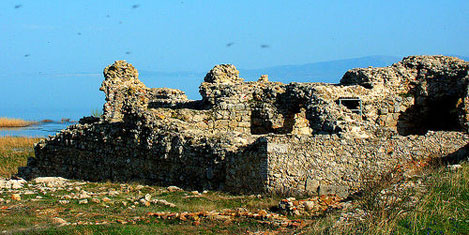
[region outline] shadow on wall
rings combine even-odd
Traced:
[[[267,134],[271,133],[278,134],[289,134],[293,132],[296,121],[295,117],[304,107],[305,100],[294,97],[288,97],[289,92],[280,95],[273,104],[266,102],[258,102],[252,105],[251,110],[251,134]]]
[[[469,143],[463,147],[456,151],[452,153],[442,157],[433,158],[432,163],[438,163],[442,165],[453,164],[459,163],[462,161],[469,160],[468,153],[469,155]]]
[[[404,135],[413,135],[411,134],[423,135],[430,131],[458,131],[463,130],[463,128],[459,121],[456,103],[461,98],[454,96],[443,96],[441,97],[435,97],[431,98],[427,97],[421,99],[408,109],[399,117],[397,128],[399,134]]]
[[[414,134],[421,135],[425,134],[429,131],[464,131],[464,98],[467,94],[466,85],[456,84],[462,80],[456,79],[450,79],[442,77],[426,79],[425,87],[420,86],[416,86],[408,93],[415,98],[415,104],[400,115],[397,125],[398,133],[402,135],[412,135]]]

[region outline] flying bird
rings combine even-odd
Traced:
[[[235,44],[234,43],[234,42],[230,42],[226,44],[226,47],[230,47]]]
[[[82,35],[81,32],[78,32],[77,35]]]
[[[260,45],[261,48],[268,48],[271,46],[264,44]]]
[[[16,9],[21,8],[23,6],[20,4],[18,4],[13,7]]]
[[[131,7],[134,9],[138,8],[140,5],[139,4],[135,4]]]
[[[132,52],[128,51],[124,54],[130,55],[131,53]]]
[[[29,54],[25,54],[24,57],[29,57],[31,55]]]

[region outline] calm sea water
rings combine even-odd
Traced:
[[[48,123],[42,123],[23,128],[14,128],[0,129],[0,136],[12,136],[35,137],[46,137],[50,135],[54,135],[61,130],[66,128],[66,127],[75,123],[66,122],[62,123],[58,122],[52,122]]]
[[[31,121],[40,121],[46,119],[56,121],[53,123],[42,123],[38,125],[25,128],[15,129],[0,129],[0,136],[35,136],[42,137],[54,134],[72,123],[60,123],[60,120],[64,118],[76,121],[85,116],[90,116],[96,110],[101,111],[105,101],[104,93],[99,90],[103,78],[100,72],[95,74],[26,74],[8,75],[0,74],[0,117],[15,118]],[[196,74],[184,73],[180,74],[150,73],[142,72],[140,78],[148,87],[167,87],[179,89],[185,91],[190,99],[200,99],[198,92],[198,87],[203,78],[203,74]]]

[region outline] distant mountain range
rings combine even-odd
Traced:
[[[269,81],[278,81],[286,83],[293,82],[315,82],[338,83],[347,70],[355,68],[365,68],[370,66],[377,67],[383,67],[391,65],[402,60],[402,57],[388,56],[369,56],[366,57],[347,59],[323,62],[311,63],[300,65],[291,65],[279,66],[250,70],[246,70],[240,69],[241,77],[251,80],[256,80],[263,74],[269,74]],[[455,56],[466,61],[469,61],[469,57],[459,56]]]
[[[347,70],[355,68],[365,68],[370,66],[377,67],[385,67],[401,61],[403,57],[389,56],[369,56],[357,58],[311,63],[300,65],[285,65],[254,69],[246,69],[238,68],[240,72],[240,76],[248,81],[255,81],[263,74],[269,75],[269,80],[287,83],[294,82],[315,82],[338,83]],[[166,87],[180,89],[186,92],[189,98],[195,99],[199,99],[198,91],[198,87],[203,80],[205,73],[197,72],[177,72],[171,73],[163,72],[141,71],[141,79],[148,87]],[[461,56],[455,56],[464,60],[469,61],[469,57]]]
[[[366,67],[370,66],[379,67],[387,66],[400,61],[403,58],[391,56],[370,56],[366,57],[320,62],[297,65],[284,65],[254,69],[248,69],[238,68],[240,72],[241,77],[249,81],[254,81],[264,74],[268,74],[271,81],[278,81],[287,83],[292,82],[329,82],[331,83],[338,82],[344,73],[348,70],[354,68]],[[144,71],[140,71],[141,78],[147,77],[158,78],[172,78],[169,80],[163,79],[166,86],[173,87],[167,82],[177,84],[179,79],[196,78],[201,82],[206,72],[166,72]]]
[[[390,56],[371,56],[365,57],[330,61],[324,62],[311,63],[300,65],[288,65],[271,67],[251,70],[240,70],[240,74],[249,80],[256,80],[263,74],[268,74],[271,81],[290,82],[317,82],[338,83],[346,71],[353,68],[368,67],[368,66],[379,67],[388,66],[401,60],[402,58]]]
[[[390,56],[371,56],[367,57],[338,60],[323,62],[311,63],[300,65],[285,65],[254,69],[246,69],[238,68],[240,72],[240,76],[248,81],[255,81],[263,74],[269,75],[269,80],[287,83],[294,82],[317,82],[338,83],[341,78],[346,71],[353,68],[366,67],[370,66],[379,67],[388,66],[401,60],[402,58]],[[149,87],[166,87],[180,89],[186,92],[189,97],[194,99],[199,97],[198,92],[198,87],[203,80],[206,72],[166,72],[140,71],[140,79]]]

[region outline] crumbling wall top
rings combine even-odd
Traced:
[[[101,88],[106,94],[106,103],[104,107],[104,119],[111,122],[120,122],[126,114],[143,115],[150,110],[161,113],[171,112],[162,116],[172,117],[171,122],[179,123],[179,115],[187,111],[169,111],[158,108],[193,109],[188,113],[196,113],[203,109],[212,114],[203,113],[204,118],[197,121],[196,126],[211,129],[215,132],[222,130],[234,130],[245,133],[257,134],[278,133],[290,133],[298,126],[306,130],[300,133],[331,133],[352,134],[349,136],[364,138],[381,134],[381,129],[385,127],[386,133],[394,134],[401,129],[400,134],[407,135],[406,130],[411,130],[414,123],[429,127],[416,132],[423,134],[427,130],[460,130],[469,126],[467,87],[469,83],[468,69],[469,63],[453,57],[437,56],[410,56],[391,66],[380,68],[364,68],[348,70],[339,84],[301,83],[284,84],[269,81],[267,75],[263,75],[257,82],[244,82],[235,66],[230,64],[217,65],[207,73],[200,87],[201,101],[190,101],[181,90],[162,88],[148,88],[138,80],[138,71],[131,65],[124,61],[117,61],[104,70],[105,79]],[[441,128],[423,124],[428,121],[457,123],[454,128]],[[360,112],[356,113],[358,103],[348,102],[342,103],[338,100],[344,97],[354,97],[360,100]],[[429,111],[428,107],[436,107],[441,110],[435,113]],[[445,103],[449,108],[444,108],[438,103]],[[435,116],[436,113],[445,113],[446,116]],[[302,122],[307,119],[307,125]]]
[[[234,65],[230,64],[219,64],[221,65],[217,65],[207,73],[204,79],[205,82],[214,83],[237,83],[242,82],[245,80],[239,77],[239,72]]]
[[[369,88],[384,86],[392,86],[396,87],[404,85],[409,82],[413,82],[430,78],[439,77],[454,78],[460,80],[461,77],[467,76],[467,72],[469,68],[469,62],[467,62],[455,57],[437,55],[433,56],[410,56],[403,58],[403,60],[390,66],[378,68],[373,67],[365,68],[358,68],[352,69],[346,72],[340,81],[340,85],[360,85],[364,87]]]
[[[104,104],[103,113],[105,120],[112,122],[120,121],[123,116],[121,111],[124,106],[124,104],[128,102],[128,96],[137,97],[137,99],[143,102],[147,102],[146,94],[148,89],[138,78],[138,70],[132,65],[123,60],[115,61],[113,64],[106,67],[103,72],[105,79],[102,83],[100,90],[104,91],[106,103]]]
[[[137,82],[138,81],[138,77],[139,75],[137,69],[132,65],[124,60],[118,60],[120,61],[116,61],[111,65],[110,65],[105,68],[103,73],[105,78],[104,82],[112,82],[116,83],[120,82],[129,81]],[[102,84],[105,85],[105,83]]]

